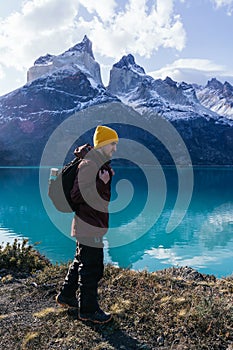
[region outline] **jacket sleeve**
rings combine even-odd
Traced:
[[[99,194],[105,190],[105,185],[103,181],[98,177],[98,172],[99,170],[94,162],[90,160],[85,160],[80,163],[71,193],[70,192],[72,201],[76,204],[80,204],[86,202],[83,197],[83,193],[85,193],[85,198],[87,198],[91,201],[99,199],[95,197],[96,189]]]

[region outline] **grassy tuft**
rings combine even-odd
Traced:
[[[43,270],[46,266],[50,265],[49,260],[40,254],[33,246],[28,244],[28,240],[24,239],[20,242],[16,238],[12,244],[7,243],[5,247],[0,245],[0,270],[7,270],[9,277],[9,272],[18,273],[16,272],[25,273],[30,273],[34,272],[38,270]]]
[[[53,313],[58,313],[58,310],[56,308],[52,307],[47,307],[49,308],[46,308],[34,313],[33,316],[34,316],[38,318],[43,318],[47,316],[48,315],[55,314]]]
[[[22,350],[34,349],[33,348],[34,344],[34,340],[38,337],[39,333],[37,332],[30,332],[26,334],[23,340],[22,345]]]

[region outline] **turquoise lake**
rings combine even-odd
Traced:
[[[112,187],[112,195],[113,201],[117,199],[117,184],[120,179],[127,179],[120,197],[125,207],[112,213],[110,221],[111,227],[115,228],[115,234],[130,239],[128,244],[112,247],[107,238],[105,240],[105,262],[110,262],[117,266],[140,270],[145,269],[152,271],[163,269],[172,266],[190,266],[203,273],[213,274],[218,277],[228,276],[233,273],[233,167],[194,167],[194,184],[191,201],[183,218],[179,225],[170,233],[166,233],[166,227],[175,204],[178,188],[177,172],[175,167],[165,167],[163,171],[166,182],[166,193],[160,193],[160,184],[157,188],[151,189],[156,203],[145,215],[141,215],[147,199],[148,189],[148,183],[139,168],[116,167]],[[41,185],[46,196],[47,190],[47,184],[39,181],[39,168],[0,168],[0,199],[0,242],[11,242],[16,238],[28,238],[30,243],[40,242],[37,248],[53,262],[65,262],[72,259],[75,251],[75,241],[69,237],[70,224],[73,214],[66,214],[54,213],[56,219],[64,224],[66,232],[62,232],[51,219],[41,197]],[[159,212],[153,225],[147,230],[147,220],[151,220],[154,211]],[[49,169],[44,169],[44,177],[47,181]],[[157,169],[149,169],[152,174]],[[133,199],[128,203],[131,193]],[[144,232],[141,236],[137,232]]]

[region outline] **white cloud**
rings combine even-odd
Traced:
[[[149,7],[149,1],[143,0],[129,0],[123,10],[113,13],[114,6],[112,4],[109,18],[107,20],[94,16],[90,22],[82,18],[77,25],[77,28],[86,33],[93,42],[95,52],[108,57],[118,57],[124,54],[131,53],[146,57],[150,57],[154,51],[160,47],[173,48],[177,50],[182,50],[185,45],[186,35],[180,17],[174,13],[172,0],[157,0],[157,2]],[[98,2],[92,2],[91,13],[99,13]]]
[[[233,12],[233,0],[209,0],[209,3],[212,4],[215,9],[218,10],[222,8],[227,10],[227,15],[231,16]],[[191,3],[195,1],[192,0],[178,0],[185,5],[186,2],[187,6],[191,6]],[[201,4],[201,0],[199,1]]]
[[[157,259],[163,264],[169,264],[175,266],[190,266],[197,269],[205,268],[210,266],[214,264],[221,264],[223,259],[222,255],[222,249],[220,248],[215,250],[215,254],[211,255],[209,249],[203,248],[201,244],[199,244],[199,254],[195,255],[195,248],[190,252],[186,250],[186,257],[184,254],[184,249],[178,246],[174,246],[172,249],[164,248],[161,246],[158,248],[152,248],[144,252],[151,257]],[[224,259],[232,258],[232,252],[229,246],[229,250],[224,251]],[[187,256],[190,255],[190,257]]]
[[[74,21],[78,11],[78,0],[49,0],[32,0],[24,2],[20,12],[15,12],[0,22],[0,63],[8,67],[14,67],[18,69],[22,69],[32,64],[32,61],[40,55],[49,52],[60,52],[63,46],[70,46],[72,39],[72,33],[74,29]]]
[[[228,6],[233,5],[233,0],[212,0],[215,4],[217,8],[225,6]]]
[[[6,18],[0,20],[0,63],[7,67],[13,67],[19,70],[28,68],[36,58],[47,53],[57,54],[80,41],[86,33],[92,41],[94,51],[100,55],[117,59],[123,54],[130,53],[148,57],[160,47],[173,48],[177,50],[183,50],[185,43],[185,32],[180,17],[173,12],[173,0],[158,0],[153,4],[148,0],[128,0],[124,8],[120,9],[115,0],[104,0],[100,1],[88,0],[25,0],[22,4],[21,10],[12,14]],[[84,7],[90,16],[80,17],[79,9]]]
[[[96,13],[102,21],[110,21],[113,17],[115,13],[115,10],[117,6],[116,2],[113,0],[103,0],[99,1],[93,0],[80,0],[80,4],[84,6],[86,8],[89,13],[94,14]]]
[[[192,83],[205,84],[209,78],[216,77],[217,79],[230,81],[228,82],[233,83],[233,72],[227,71],[225,67],[221,65],[216,64],[210,60],[204,59],[178,59],[171,64],[164,67],[156,71],[151,72],[147,73],[156,79],[164,79],[168,76],[174,80],[179,82],[184,81],[188,83]]]
[[[213,2],[217,9],[221,8],[222,7],[226,7],[227,9],[227,13],[228,15],[232,15],[233,11],[233,0],[210,0]]]

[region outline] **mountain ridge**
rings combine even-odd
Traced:
[[[131,54],[122,57],[111,69],[109,83],[106,88],[102,82],[99,63],[95,61],[90,40],[85,36],[82,42],[75,45],[58,56],[48,54],[38,58],[28,72],[28,83],[19,89],[0,97],[0,159],[1,165],[38,165],[44,145],[55,128],[62,122],[71,115],[92,106],[106,107],[106,103],[118,103],[118,108],[113,107],[113,112],[120,116],[128,112],[130,108],[144,118],[153,120],[158,115],[172,123],[180,134],[190,152],[191,157],[194,164],[233,164],[232,146],[233,142],[233,122],[230,118],[222,116],[201,104],[198,95],[204,89],[184,82],[178,83],[168,77],[164,79],[155,79],[145,73],[144,68],[139,66]],[[206,87],[207,93],[214,88],[222,93],[228,93],[231,99],[231,87],[229,83],[224,85],[215,80]],[[170,158],[168,158],[158,145],[157,152],[162,154],[162,164],[170,164]],[[101,122],[99,117],[95,116],[97,123]],[[33,144],[36,139],[37,147]],[[142,137],[136,133],[135,137]]]
[[[196,90],[199,101],[207,108],[211,110],[232,120],[233,120],[233,87],[230,83],[226,81],[222,83],[215,78],[213,78],[207,82],[206,86],[202,87],[197,87]]]

